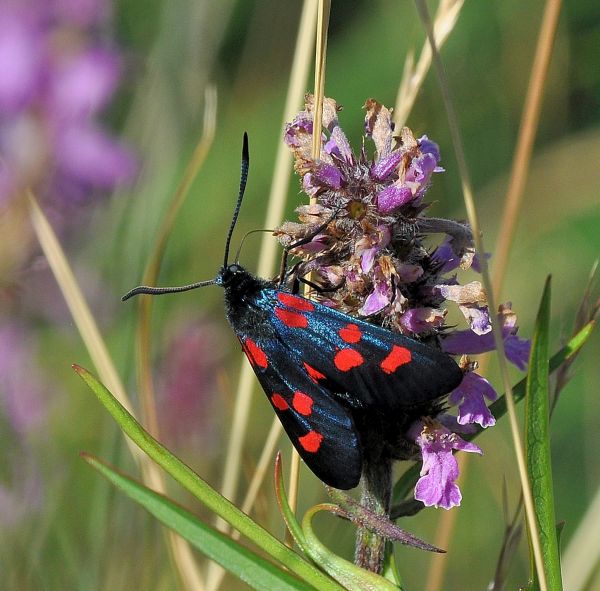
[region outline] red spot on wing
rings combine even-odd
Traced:
[[[298,438],[299,443],[305,451],[313,453],[317,452],[320,447],[321,443],[323,439],[323,435],[311,429],[307,434],[303,436]]]
[[[347,343],[355,343],[359,342],[362,336],[362,333],[359,327],[355,324],[349,323],[338,331],[339,336]]]
[[[314,368],[309,365],[305,362],[303,364],[307,372],[312,380],[316,383],[321,379],[324,379],[326,376]]]
[[[280,321],[284,324],[289,327],[294,328],[304,328],[308,326],[308,321],[307,317],[300,313],[292,311],[277,307],[275,310],[275,314]]]
[[[300,391],[296,391],[293,398],[292,405],[295,410],[299,413],[305,416],[309,416],[312,412],[313,399],[308,395]]]
[[[289,307],[302,311],[310,311],[314,310],[314,306],[312,302],[304,298],[284,292],[278,292],[277,296],[280,302]]]
[[[347,349],[342,349],[335,354],[334,361],[335,366],[341,371],[348,371],[353,368],[361,365],[365,362],[363,356],[357,351],[348,347]]]
[[[383,371],[388,374],[395,372],[398,367],[411,362],[412,358],[410,350],[394,344],[391,351],[385,359],[381,362],[380,366]]]
[[[252,364],[265,369],[268,365],[267,357],[262,349],[251,339],[246,339],[243,344],[247,355],[249,359]]]
[[[285,399],[280,395],[280,394],[276,393],[271,396],[271,401],[275,407],[276,408],[281,411],[288,410],[289,406]]]

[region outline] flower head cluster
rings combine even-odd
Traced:
[[[69,203],[82,200],[94,189],[110,189],[133,175],[135,166],[131,153],[102,129],[95,118],[113,95],[120,76],[120,59],[115,50],[99,40],[98,30],[108,11],[105,0],[86,0],[79,2],[68,0],[9,0],[0,6],[0,205],[26,187],[32,188],[39,196]]]
[[[469,224],[424,215],[428,207],[425,196],[433,176],[441,172],[439,147],[426,136],[416,138],[407,127],[395,131],[390,109],[372,99],[366,101],[363,145],[357,156],[338,122],[339,107],[333,99],[324,100],[320,159],[312,158],[313,98],[307,95],[305,107],[286,128],[285,141],[293,152],[296,172],[301,176],[303,189],[315,202],[297,208],[300,223],[286,222],[276,231],[285,247],[301,239],[310,240],[292,251],[303,259],[296,272],[301,276],[312,273],[311,278],[321,289],[315,295],[322,303],[440,348],[453,355],[475,354],[493,349],[490,314],[484,289],[478,280],[460,284],[456,271],[471,269],[479,271]],[[477,364],[464,357],[460,363],[466,375],[462,383],[449,397],[449,403],[458,405],[458,424],[477,423],[484,427],[495,423],[484,401],[497,397],[488,381],[473,372]],[[458,503],[459,495],[442,493],[451,489],[458,471],[441,469],[430,472],[436,464],[421,446],[428,479],[420,482],[417,493],[424,502],[448,508]],[[522,369],[526,364],[529,344],[517,337],[516,317],[507,304],[501,307],[498,318],[502,326],[508,358]],[[446,428],[433,429],[429,422],[427,438],[413,437],[414,442],[427,441],[428,453],[449,453],[458,447]],[[457,306],[469,328],[459,331],[445,324],[449,304]],[[369,142],[375,147],[373,156],[369,156]]]

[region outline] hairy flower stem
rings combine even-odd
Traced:
[[[391,473],[392,463],[389,458],[378,457],[375,462],[372,458],[365,458],[363,468],[362,483],[361,506],[370,512],[389,518],[390,511],[392,484]],[[385,553],[386,539],[363,526],[359,526],[357,532],[355,554],[355,562],[358,566],[378,574],[382,573]]]

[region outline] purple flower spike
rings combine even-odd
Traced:
[[[418,421],[411,429],[411,434],[418,433],[415,440],[421,450],[423,461],[421,476],[415,488],[415,499],[420,501],[426,506],[432,506],[447,509],[460,505],[462,495],[456,483],[459,475],[458,464],[452,452],[456,450],[482,454],[482,450],[474,444],[466,441],[439,423],[424,424]]]
[[[472,372],[465,373],[462,384],[450,394],[448,399],[451,405],[458,405],[458,416],[457,421],[461,425],[476,423],[485,428],[494,425],[496,421],[486,405],[486,400],[493,401],[497,398],[497,394],[489,382],[481,376]]]

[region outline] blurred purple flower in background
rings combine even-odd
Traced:
[[[132,152],[102,127],[100,114],[114,96],[121,75],[122,61],[116,47],[110,41],[108,22],[110,3],[106,0],[3,0],[0,4],[0,227],[6,248],[0,249],[0,271],[4,278],[0,296],[0,420],[10,436],[5,444],[7,463],[0,482],[0,519],[4,523],[15,522],[42,501],[41,480],[29,441],[33,435],[44,432],[50,396],[47,377],[37,362],[37,341],[39,333],[30,319],[53,315],[55,290],[38,289],[30,282],[36,275],[36,253],[24,205],[25,190],[29,188],[44,205],[55,226],[57,221],[81,227],[81,210],[74,207],[93,203],[93,197],[133,178],[137,168]],[[67,229],[63,223],[57,229]]]
[[[217,428],[214,411],[220,398],[217,394],[218,386],[218,372],[223,363],[222,329],[216,324],[206,319],[191,320],[188,316],[175,330],[175,334],[170,339],[161,369],[162,396],[159,402],[161,418],[161,428],[167,440],[199,449],[206,455],[211,451],[211,443],[218,440],[215,429]]]
[[[18,523],[22,518],[31,513],[42,504],[43,497],[41,477],[36,467],[28,442],[31,436],[36,434],[47,418],[49,395],[49,389],[37,364],[35,342],[32,343],[32,333],[16,322],[9,321],[0,326],[0,422],[8,428],[11,433],[13,442],[11,446],[4,446],[3,454],[10,466],[7,470],[3,470],[0,479],[0,524],[9,527]]]
[[[12,321],[7,321],[0,325],[0,373],[2,377],[0,385],[0,408],[7,419],[12,429],[19,434],[24,435],[38,428],[45,418],[48,395],[48,391],[37,364],[32,361],[36,353],[35,341],[32,340],[31,332],[20,323]]]
[[[42,199],[51,201],[55,206],[88,200],[95,189],[109,190],[132,178],[135,172],[135,162],[131,151],[105,131],[96,118],[114,94],[121,72],[121,61],[118,53],[98,34],[108,13],[108,4],[102,0],[8,0],[0,8],[0,205],[29,186]]]

